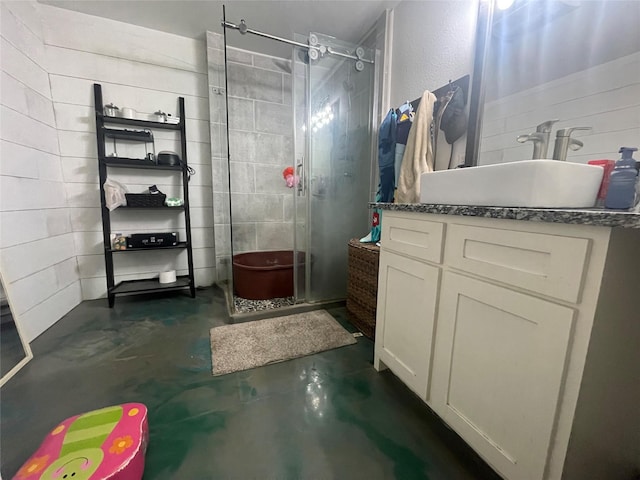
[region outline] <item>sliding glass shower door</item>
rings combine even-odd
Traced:
[[[347,298],[347,246],[349,239],[364,237],[370,229],[368,207],[372,161],[372,116],[374,92],[374,52],[321,34],[313,33],[304,39],[315,49],[294,48],[293,65],[293,100],[295,121],[294,132],[297,168],[301,182],[294,192],[295,238],[296,259],[299,263],[296,269],[297,301],[317,302]]]

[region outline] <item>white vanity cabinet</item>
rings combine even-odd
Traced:
[[[632,297],[640,287],[639,230],[385,211],[383,215],[376,334],[375,365],[378,370],[388,367],[505,479],[520,480],[623,478],[640,459],[640,445],[620,444],[640,440],[640,407],[614,410],[640,398],[639,372],[640,368],[640,315]],[[598,394],[598,388],[617,388],[618,401],[611,395]]]

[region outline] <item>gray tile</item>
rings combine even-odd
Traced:
[[[304,223],[306,216],[306,197],[301,197],[293,194],[292,191],[292,195],[286,195],[284,198],[284,217],[285,221],[288,221],[300,223]],[[294,203],[297,208],[297,217],[294,218]]]
[[[288,105],[281,105],[272,103],[256,102],[256,130],[260,132],[264,132],[288,135],[292,134],[292,108]]]
[[[237,49],[233,47],[227,47],[227,61],[230,62],[239,63],[248,65],[252,65],[253,55],[243,50]]]
[[[214,223],[224,224],[225,223],[229,223],[230,219],[229,214],[229,193],[214,193]]]
[[[307,242],[306,225],[303,223],[297,223],[295,226],[295,231],[296,235],[295,242],[295,248],[300,251],[304,251],[306,248]]]
[[[229,224],[217,224],[214,226],[215,238],[215,251],[218,256],[225,255],[229,255],[231,251],[230,245],[231,245],[230,227]]]
[[[216,257],[216,273],[218,282],[224,282],[231,277],[230,268],[230,263],[231,265],[230,259],[228,255],[221,255]]]
[[[256,134],[256,146],[255,151],[259,152],[259,156],[254,157],[257,163],[263,163],[276,164],[284,166],[295,164],[292,136],[288,135]]]
[[[229,100],[229,124],[231,129],[239,130],[252,131],[255,129],[254,122],[254,103],[252,100],[230,97]]]
[[[254,251],[257,249],[256,240],[256,223],[242,223],[238,224],[234,223],[232,228],[233,246],[233,250],[234,254],[243,252]]]
[[[283,74],[283,103],[286,105],[292,105],[292,77],[288,74]]]
[[[206,31],[206,39],[207,47],[210,48],[220,49],[224,48],[224,44],[223,35],[210,31]]]
[[[213,184],[212,186],[213,192],[228,192],[229,190],[228,163],[226,159],[214,158],[212,161],[212,178]]]
[[[255,162],[257,147],[256,149],[257,140],[257,136],[255,133],[231,130],[229,131],[230,138],[230,149],[229,151],[231,160],[237,162]]]
[[[224,66],[211,66],[211,64],[208,68],[208,83],[209,87],[219,88],[223,89],[225,84],[224,75]]]
[[[285,167],[278,165],[269,165],[255,164],[255,191],[258,193],[275,193],[288,196],[292,196],[293,189],[289,189],[286,185],[282,172]]]
[[[291,61],[283,58],[262,55],[256,54],[254,57],[254,66],[257,67],[284,73],[291,73]]]
[[[212,86],[221,87],[225,86],[224,67],[224,58],[223,51],[215,48],[207,48],[208,81],[208,85]]]
[[[237,194],[232,194],[232,217],[235,222],[256,222],[283,221],[283,198],[281,195],[269,194]]]
[[[254,167],[254,164],[242,162],[230,162],[231,182],[231,189],[232,193],[253,193],[256,191]]]
[[[295,95],[296,107],[297,111],[302,112],[305,110],[306,104],[306,94],[307,96],[306,87],[306,76],[296,75],[295,78],[295,83],[292,88],[295,89]]]
[[[255,133],[230,130],[230,152],[232,161],[241,162],[250,162],[266,164],[275,164],[284,167],[295,163],[292,137],[272,134]]]
[[[215,93],[221,91],[216,87],[209,86],[209,112],[210,116],[209,120],[213,123],[217,123],[226,124],[226,104],[225,95],[223,94]]]
[[[291,195],[284,196],[283,201],[283,213],[285,221],[294,221],[293,215],[294,199],[294,194],[293,191]]]
[[[293,223],[257,223],[257,246],[258,250],[289,250],[293,248]]]
[[[282,74],[275,72],[267,71],[263,69],[258,69],[244,65],[232,63],[228,65],[228,76],[229,94],[232,96],[281,103],[283,99],[282,90]]]
[[[226,125],[219,123],[210,123],[210,137],[211,155],[212,157],[225,158],[227,155],[227,148]]]

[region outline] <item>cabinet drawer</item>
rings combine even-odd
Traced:
[[[545,234],[452,224],[448,226],[445,260],[448,265],[469,272],[555,298],[575,303],[579,302],[583,276],[586,265],[590,240],[585,238],[565,237]]]
[[[404,216],[389,215],[383,215],[381,238],[382,247],[387,250],[440,264],[442,260],[442,252],[444,224],[437,222]]]

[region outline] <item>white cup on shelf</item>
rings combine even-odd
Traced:
[[[128,107],[122,107],[120,111],[123,118],[134,119],[136,118],[136,113],[137,113],[135,109]]]
[[[159,277],[159,283],[163,284],[172,283],[176,282],[177,277],[176,276],[176,271],[174,270],[170,270],[172,271],[160,272]]]

